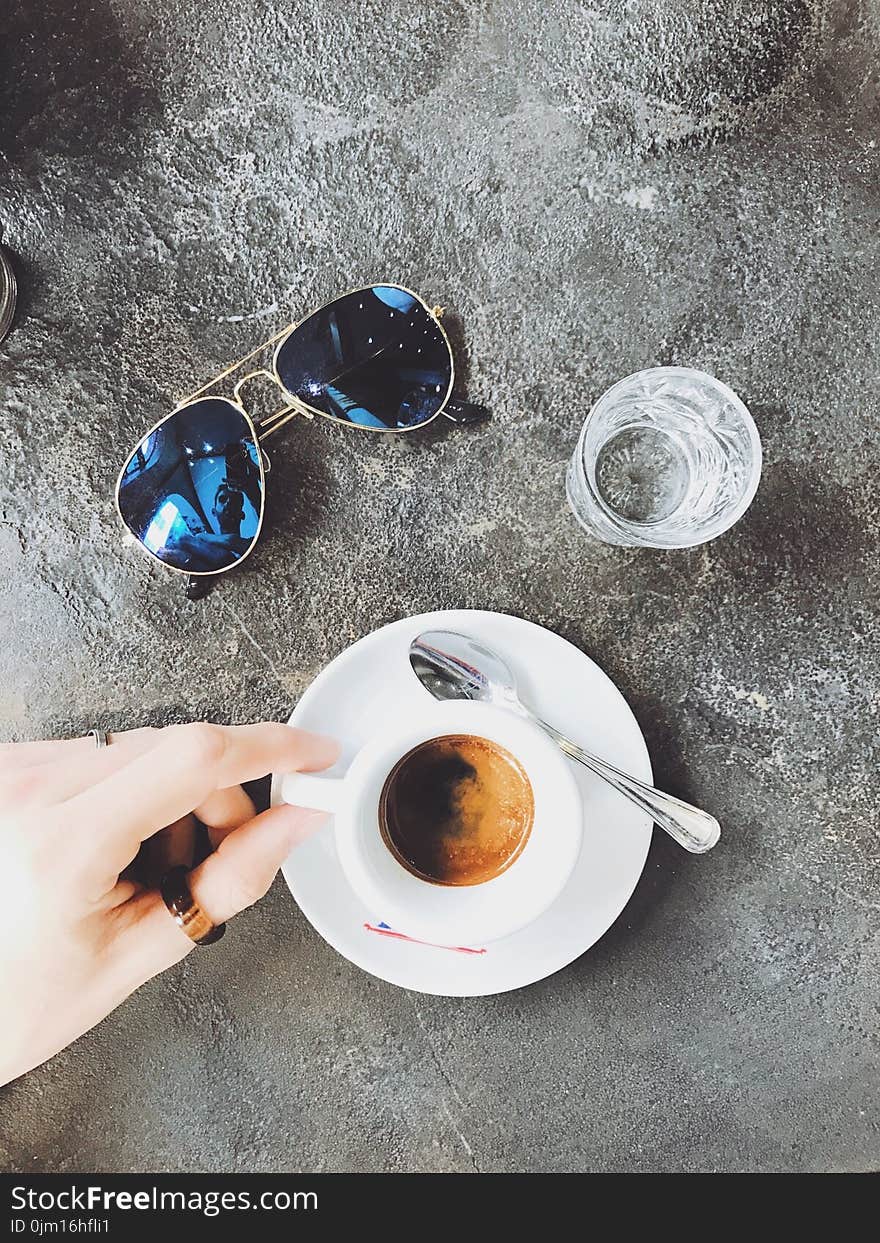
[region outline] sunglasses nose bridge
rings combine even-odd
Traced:
[[[257,377],[266,377],[277,389],[281,387],[276,376],[271,372],[264,368],[260,368],[251,371],[240,378],[236,383],[233,390],[234,398],[236,402],[245,408],[244,401],[241,395],[241,391],[244,385]]]
[[[243,409],[247,409],[241,394],[242,387],[251,380],[260,377],[268,379],[277,390],[284,396],[285,404],[277,410],[259,419],[248,413],[257,429],[261,441],[288,422],[290,418],[299,415],[310,419],[314,417],[312,412],[299,401],[286,392],[276,374],[264,368],[258,368],[241,377],[234,386],[234,399]]]

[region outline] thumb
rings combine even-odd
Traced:
[[[290,851],[307,839],[328,820],[327,813],[282,805],[258,815],[228,835],[216,850],[189,874],[189,884],[194,899],[214,924],[221,924],[263,897]],[[135,987],[184,957],[194,945],[169,912],[160,894],[152,891],[137,896],[118,910],[127,925],[121,935],[119,948],[126,963],[127,973],[136,977]]]

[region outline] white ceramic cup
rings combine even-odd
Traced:
[[[583,836],[583,809],[578,787],[564,755],[537,727],[507,711],[472,702],[428,703],[422,710],[392,722],[377,721],[375,737],[356,754],[343,777],[297,773],[284,776],[281,789],[284,802],[334,813],[336,849],[346,878],[376,920],[382,920],[401,933],[433,943],[476,946],[506,936],[530,923],[548,908],[563,889],[577,862]],[[534,798],[534,821],[523,851],[503,873],[488,881],[470,886],[446,886],[422,880],[401,866],[382,839],[379,821],[380,796],[387,777],[398,760],[423,741],[454,734],[467,734],[498,743],[518,759],[530,781]]]

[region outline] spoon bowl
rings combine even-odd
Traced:
[[[409,651],[410,664],[419,680],[437,700],[467,699],[475,702],[508,704],[512,692],[515,699],[515,684],[512,673],[501,657],[473,640],[453,632],[428,632],[422,634],[412,641]]]

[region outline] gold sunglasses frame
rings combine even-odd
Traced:
[[[224,401],[233,406],[245,419],[258,451],[261,503],[258,526],[248,549],[230,565],[208,571],[195,571],[169,565],[144,545],[140,539],[134,538],[143,552],[167,570],[191,578],[215,577],[238,567],[248,558],[257,545],[262,531],[265,509],[265,475],[263,441],[296,417],[311,419],[317,416],[356,430],[394,435],[420,430],[442,415],[451,398],[455,379],[455,366],[451,342],[441,321],[445,309],[440,306],[429,307],[419,295],[404,286],[389,282],[376,282],[370,285],[354,288],[329,300],[299,320],[288,325],[246,355],[230,365],[196,391],[181,399],[172,410],[149,429],[125,460],[117,478],[114,497],[117,513],[127,532],[131,533],[122,515],[119,499],[123,476],[140,445],[183,409],[206,398]],[[434,415],[413,427],[403,428],[375,428],[362,426],[311,407],[286,389],[277,370],[278,355],[286,340],[307,321],[334,303],[355,294],[368,292],[376,287],[396,289],[414,298],[423,308],[439,329],[447,348],[450,362],[450,379],[446,394]],[[255,420],[243,403],[241,390],[245,383],[259,375],[270,379],[284,395],[287,404],[261,420]],[[232,375],[248,362],[274,345],[271,369],[258,368],[247,373],[235,382],[232,397],[210,394],[209,390]]]

